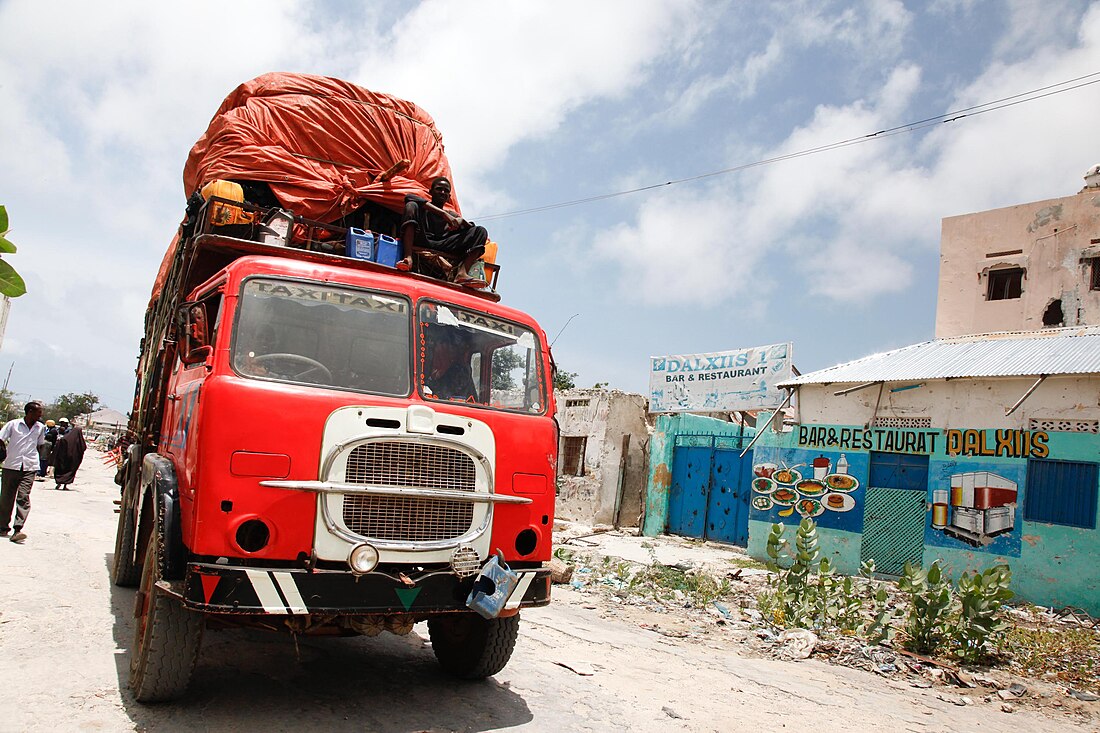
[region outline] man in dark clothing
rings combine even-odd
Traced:
[[[68,486],[74,481],[76,473],[82,461],[87,446],[80,427],[75,426],[69,427],[69,421],[63,418],[58,421],[60,426],[67,429],[58,439],[54,447],[53,456],[55,490],[68,490]]]
[[[405,199],[405,217],[401,227],[401,237],[403,257],[397,264],[397,270],[411,270],[414,246],[437,251],[450,259],[458,261],[451,274],[451,279],[457,284],[478,288],[485,287],[486,282],[470,276],[469,270],[484,252],[488,234],[484,227],[474,225],[455,213],[444,208],[450,198],[452,187],[447,177],[436,177],[432,182],[429,192],[431,197],[430,201],[415,195],[407,195]]]
[[[429,337],[428,354],[428,362],[423,368],[425,383],[425,392],[438,399],[474,402],[478,400],[476,388],[472,379],[470,350],[466,338],[453,327],[434,326]]]

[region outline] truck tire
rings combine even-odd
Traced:
[[[122,587],[136,587],[140,582],[143,568],[134,560],[135,550],[136,529],[133,515],[122,505],[119,515],[115,546],[112,564],[112,579],[115,585]]]
[[[506,666],[514,649],[519,629],[519,615],[493,619],[486,619],[474,613],[460,613],[434,617],[428,620],[429,633],[435,655],[441,666],[446,672],[462,679],[477,680],[496,674]]]
[[[204,625],[202,616],[189,610],[177,599],[157,587],[156,583],[159,578],[159,563],[156,537],[150,539],[146,553],[140,589],[135,602],[135,641],[132,647],[129,684],[136,700],[143,703],[162,702],[176,699],[185,693],[198,656]]]

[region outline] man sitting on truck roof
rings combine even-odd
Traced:
[[[452,189],[450,181],[445,177],[440,176],[432,180],[429,191],[431,201],[412,194],[405,197],[405,218],[400,229],[403,254],[403,259],[397,263],[397,269],[406,271],[412,268],[414,247],[434,250],[460,260],[451,273],[451,280],[457,284],[475,288],[484,288],[487,282],[470,276],[470,269],[484,252],[488,234],[484,227],[474,225],[455,213],[444,208],[450,198]]]

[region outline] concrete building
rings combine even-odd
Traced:
[[[767,536],[773,521],[795,525],[806,515],[817,521],[823,549],[843,572],[856,574],[861,561],[874,559],[880,573],[900,574],[906,562],[926,567],[938,559],[954,575],[1006,562],[1013,571],[1013,588],[1021,598],[1041,605],[1075,606],[1100,615],[1100,576],[1094,569],[1100,553],[1100,326],[1049,330],[1033,334],[999,334],[941,339],[867,357],[787,381],[802,399],[800,423],[783,432],[764,431],[754,449],[754,497],[749,525],[749,551],[754,557],[765,558]]]
[[[647,475],[647,456],[650,428],[647,422],[647,401],[642,395],[602,389],[577,389],[559,392],[556,396],[557,406],[556,418],[560,428],[558,492],[556,514],[560,518],[592,524],[638,525],[642,512]]]
[[[1100,324],[1100,166],[1094,166],[1086,175],[1086,186],[1075,195],[947,218],[942,220],[941,262],[935,335],[939,338],[998,331],[1032,331],[1050,327]]]

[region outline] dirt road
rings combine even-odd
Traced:
[[[555,601],[549,608],[524,613],[520,639],[509,667],[485,683],[458,683],[440,674],[421,624],[407,637],[293,640],[288,636],[240,631],[208,631],[188,700],[173,705],[141,706],[125,690],[133,628],[133,591],[112,587],[108,572],[114,537],[113,500],[118,494],[100,454],[91,451],[72,492],[54,492],[52,483],[36,483],[26,545],[0,541],[0,569],[4,578],[0,620],[0,641],[4,670],[0,709],[2,730],[50,730],[297,731],[306,728],[333,731],[735,731],[748,730],[879,731],[1057,731],[1090,729],[1085,724],[1022,710],[1005,714],[997,704],[956,705],[931,691],[814,661],[790,662],[740,657],[729,645],[711,645],[664,636],[609,615],[588,596],[555,586]]]

